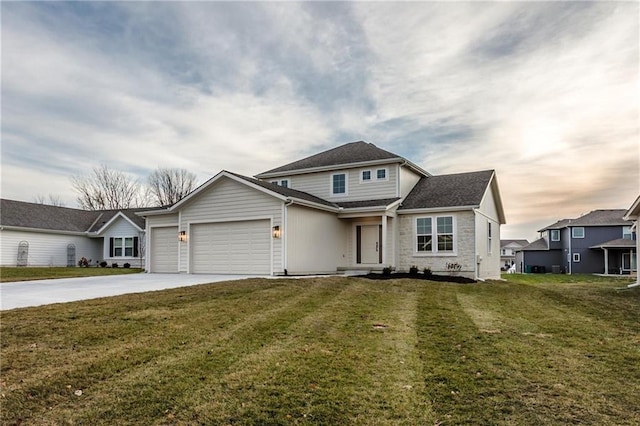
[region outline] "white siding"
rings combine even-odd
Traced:
[[[114,221],[103,233],[104,241],[102,257],[109,264],[118,263],[119,267],[122,267],[124,263],[129,263],[133,267],[144,267],[144,251],[143,246],[145,241],[144,232],[141,232],[128,221],[121,217],[117,217]],[[136,257],[127,256],[115,257],[110,257],[110,252],[109,239],[112,237],[138,237],[139,241],[139,255]]]
[[[187,231],[187,239],[189,239],[191,225],[201,223],[263,219],[271,219],[271,226],[282,226],[283,201],[269,195],[228,178],[224,177],[196,197],[180,211],[180,229]],[[274,239],[272,246],[273,251],[272,262],[273,273],[282,273],[282,239]],[[189,244],[180,244],[180,258],[179,272],[189,272]]]
[[[178,226],[178,215],[177,213],[171,214],[156,216],[152,216],[146,217],[146,226],[148,231],[150,227],[157,227],[174,226]]]
[[[406,167],[400,167],[400,197],[406,197],[417,183],[420,179],[422,177],[411,170]]]
[[[482,259],[478,266],[478,278],[485,279],[500,279],[500,225],[494,196],[491,187],[489,187],[481,204],[475,219],[476,227],[476,241],[477,253]],[[488,236],[488,222],[491,222],[492,235],[491,246],[491,250],[489,253]]]
[[[286,240],[288,257],[287,262],[287,269],[289,274],[328,273],[335,272],[338,267],[347,265],[348,254],[349,222],[338,219],[334,213],[320,211],[294,205],[287,208],[287,225],[284,231]]]
[[[286,177],[290,182],[290,187],[297,190],[304,191],[324,199],[335,201],[352,201],[389,198],[396,197],[398,189],[397,178],[397,165],[392,163],[387,165],[381,165],[369,167],[339,170],[305,174]],[[331,196],[331,174],[344,173],[348,175],[347,196]],[[360,178],[362,170],[370,170],[372,173],[372,181],[361,183]],[[387,169],[387,180],[376,180],[376,171],[379,169]]]
[[[102,260],[102,238],[91,239],[85,236],[70,235],[51,233],[24,231],[5,230],[0,231],[1,261],[1,266],[16,266],[17,262],[18,246],[21,241],[29,242],[28,266],[67,266],[67,247],[69,243],[75,245],[75,266],[81,257],[91,258],[91,264],[95,265],[97,260]]]
[[[475,279],[475,235],[476,223],[474,214],[471,210],[461,212],[446,212],[415,214],[404,214],[398,216],[399,228],[399,258],[397,267],[399,271],[408,271],[412,265],[416,265],[421,270],[427,267],[431,269],[434,274],[446,275],[448,272],[446,267],[447,263],[458,263],[463,267],[458,275]],[[417,217],[438,216],[454,216],[455,232],[454,234],[456,253],[451,255],[443,254],[416,255],[414,246],[416,242],[415,229],[415,221]]]
[[[180,243],[178,240],[178,226],[170,226],[168,227],[154,227],[150,229],[150,250],[149,254],[150,260],[148,263],[150,272],[159,273],[173,273],[178,272],[178,247]]]

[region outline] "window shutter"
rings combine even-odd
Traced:
[[[114,257],[114,239],[112,236],[109,240],[109,257]]]
[[[138,245],[139,237],[133,237],[133,257],[138,257]]]

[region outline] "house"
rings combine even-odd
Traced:
[[[629,286],[630,287],[635,287],[640,286],[640,277],[637,273],[638,253],[640,253],[640,238],[637,238],[638,234],[640,217],[640,194],[632,205],[625,213],[623,219],[634,222],[631,227],[631,231],[636,235],[636,241],[635,252],[631,254],[631,260],[632,267],[636,272],[636,283]]]
[[[104,260],[109,264],[117,263],[121,266],[127,262],[133,267],[144,267],[145,220],[135,213],[147,209],[134,209],[91,211],[2,199],[0,203],[0,241],[1,245],[0,260],[2,266],[77,266],[80,259],[85,256],[94,265]]]
[[[516,251],[529,244],[529,241],[525,239],[506,239],[504,240],[500,240],[500,257],[501,265],[506,269],[516,262],[515,261]]]
[[[360,141],[346,144],[261,173],[252,178],[227,171],[221,171],[180,201],[166,209],[145,212],[147,246],[146,269],[151,272],[259,274],[273,275],[338,273],[348,271],[380,271],[384,266],[407,272],[412,265],[430,269],[435,273],[455,273],[473,278],[500,278],[500,227],[505,221],[497,180],[493,170],[433,176],[409,160],[368,143]]]
[[[636,264],[632,260],[636,241],[631,228],[632,222],[623,218],[626,210],[595,210],[576,219],[564,219],[539,230],[541,238],[519,250],[516,257],[518,271],[531,272],[623,274],[628,274],[637,269]]]

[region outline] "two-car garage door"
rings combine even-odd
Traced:
[[[247,221],[194,224],[190,226],[190,251],[191,273],[264,274],[270,274],[271,250],[270,220],[252,220]]]

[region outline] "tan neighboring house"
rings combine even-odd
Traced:
[[[635,233],[636,245],[635,255],[636,257],[636,266],[638,259],[638,254],[640,251],[640,238],[638,238],[639,233],[640,205],[640,194],[630,208],[626,212],[623,218],[626,220],[634,222],[633,223],[631,230]],[[640,286],[640,275],[636,272],[636,283],[630,285],[629,287],[635,287]]]
[[[146,269],[151,272],[287,275],[338,273],[348,271],[379,271],[386,266],[405,272],[413,265],[441,274],[454,273],[476,279],[500,278],[500,226],[506,222],[494,170],[434,176],[407,159],[365,142],[352,142],[250,177],[223,170],[170,208],[139,213],[146,218]]]

